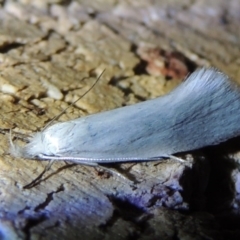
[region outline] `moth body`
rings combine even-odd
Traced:
[[[88,164],[95,163],[152,160],[159,159],[180,152],[185,152],[220,143],[236,136],[240,135],[240,88],[235,84],[225,75],[215,69],[199,69],[189,76],[187,80],[180,85],[170,93],[162,97],[129,106],[91,115],[62,123],[58,123],[47,128],[43,131],[35,134],[30,141],[23,148],[13,145],[11,151],[13,155],[31,159],[66,159]]]

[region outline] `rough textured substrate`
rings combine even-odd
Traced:
[[[50,170],[39,181],[33,182],[43,170],[47,163],[13,158],[8,153],[9,144],[7,132],[11,129],[17,134],[29,134],[41,130],[46,123],[64,109],[88,89],[104,69],[107,69],[95,88],[73,107],[69,108],[59,121],[64,121],[85,115],[134,103],[165,94],[176,86],[187,70],[191,71],[198,66],[216,66],[240,82],[239,35],[239,15],[240,7],[237,0],[227,1],[150,1],[116,1],[59,1],[24,0],[20,1],[3,1],[0,11],[0,126],[1,132],[0,157],[0,239],[151,239],[239,239],[239,187],[240,175],[238,166],[234,160],[238,158],[237,154],[224,159],[223,147],[181,156],[187,160],[185,165],[169,160],[159,164],[151,162],[147,163],[114,165],[110,166],[127,175],[129,180],[97,168],[59,162],[53,164]]]

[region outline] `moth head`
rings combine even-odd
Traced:
[[[21,146],[17,143],[14,143],[12,139],[11,133],[10,131],[10,136],[9,140],[10,144],[10,149],[9,151],[11,155],[17,158],[37,159],[38,159],[38,156],[42,151],[44,147],[42,143],[42,139],[43,137],[41,132],[35,134],[31,137],[30,137],[29,141],[25,146]]]

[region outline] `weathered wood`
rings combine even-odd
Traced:
[[[85,1],[72,2],[68,5],[51,3],[46,1],[6,1],[0,12],[0,127],[1,131],[0,158],[0,235],[5,239],[168,239],[239,239],[238,221],[232,217],[232,213],[239,214],[239,168],[232,160],[238,160],[236,154],[224,159],[225,154],[233,151],[221,152],[226,146],[180,156],[186,159],[186,165],[170,160],[161,162],[133,163],[109,166],[128,176],[131,181],[105,171],[99,168],[56,162],[51,168],[39,181],[33,182],[44,169],[48,162],[33,161],[24,159],[15,159],[8,154],[9,128],[18,135],[39,131],[53,118],[88,89],[105,68],[105,73],[95,88],[73,107],[69,108],[59,121],[63,121],[156,97],[167,93],[179,83],[179,79],[166,80],[165,75],[153,76],[146,73],[145,62],[141,60],[140,48],[159,49],[166,52],[154,60],[154,68],[159,63],[162,71],[168,68],[163,61],[173,58],[177,64],[191,70],[195,66],[216,66],[240,82],[239,67],[239,7],[237,0],[227,4],[222,1],[188,1],[160,1],[153,6],[147,1]],[[175,55],[169,53],[177,51],[189,61],[183,62]],[[223,221],[226,215],[232,221]],[[22,143],[20,139],[14,139]]]

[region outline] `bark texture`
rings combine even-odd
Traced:
[[[101,72],[107,69],[98,83],[87,95],[66,111],[58,121],[64,121],[153,98],[165,94],[178,85],[185,76],[199,66],[215,66],[240,82],[240,34],[239,19],[240,5],[238,0],[154,1],[140,0],[103,0],[97,1],[26,0],[12,1],[0,1],[0,134],[0,239],[33,239],[140,239],[240,239],[239,207],[240,203],[240,175],[238,163],[238,141],[233,140],[226,144],[179,156],[187,160],[184,165],[170,159],[159,163],[153,162],[114,164],[108,167],[124,174],[127,179],[99,168],[59,162],[55,162],[47,173],[37,179],[46,166],[46,162],[17,159],[9,156],[9,129],[12,129],[20,144],[24,144],[21,137],[41,130],[49,121],[90,88]]]

